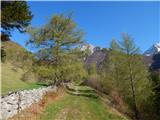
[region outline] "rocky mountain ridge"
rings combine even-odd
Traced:
[[[143,54],[142,53],[144,63],[151,69],[154,70],[160,70],[160,43],[156,44],[155,44]],[[106,49],[105,51],[104,48],[94,47],[93,53],[86,58],[85,63],[88,66],[92,64],[96,64],[98,68],[100,66],[104,59],[106,59],[108,56],[107,55],[109,51]]]
[[[144,55],[147,56],[153,56],[158,53],[160,52],[160,42],[153,44],[149,49],[144,52]]]

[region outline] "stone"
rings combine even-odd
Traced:
[[[1,111],[2,117],[1,115],[2,120],[6,120],[11,117],[12,117],[18,113],[18,107],[18,105],[20,109],[19,110],[21,110],[25,109],[30,106],[34,103],[39,102],[42,98],[46,92],[52,91],[56,91],[57,89],[56,87],[50,86],[49,87],[45,87],[31,90],[26,90],[20,91],[13,93],[8,94],[8,95],[1,97]]]

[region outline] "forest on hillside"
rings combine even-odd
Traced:
[[[23,89],[36,88],[40,86],[46,86],[55,85],[60,88],[67,88],[69,94],[75,94],[75,90],[80,91],[82,96],[92,97],[93,101],[89,101],[88,99],[83,100],[83,98],[78,99],[75,97],[68,95],[65,99],[58,103],[59,107],[69,104],[74,108],[86,110],[76,104],[72,104],[72,100],[76,99],[79,103],[84,102],[86,109],[92,110],[97,108],[96,116],[94,115],[91,117],[95,117],[95,120],[101,119],[108,120],[112,118],[103,117],[103,113],[97,112],[103,109],[112,109],[110,108],[105,108],[97,99],[98,96],[105,95],[109,97],[112,105],[117,110],[129,118],[135,120],[160,120],[160,69],[154,69],[145,62],[144,57],[140,52],[140,48],[135,43],[133,38],[127,33],[122,34],[122,40],[112,39],[108,48],[98,49],[93,52],[88,48],[82,50],[82,46],[86,45],[85,36],[85,30],[81,29],[73,18],[74,14],[68,13],[54,14],[49,21],[42,26],[37,27],[31,26],[31,22],[34,15],[25,1],[1,1],[1,53],[2,75],[2,92],[5,94],[11,90]],[[34,53],[27,50],[11,40],[12,33],[11,31],[16,29],[21,33],[28,33],[30,38],[25,45],[38,50]],[[100,55],[97,61],[91,62],[89,60],[92,55],[96,54],[97,50],[103,53],[103,60]],[[17,85],[13,89],[12,87],[8,88],[10,81],[9,74],[15,76],[15,80],[16,81],[11,81]],[[159,53],[152,57],[159,59]],[[41,118],[49,120],[46,115]],[[88,106],[88,104],[92,104],[93,108]],[[52,110],[49,106],[47,110]],[[8,79],[9,83],[4,80]],[[115,117],[116,120],[121,119]],[[85,112],[82,113],[87,116]],[[98,55],[94,57],[98,58]],[[10,70],[11,66],[13,70]],[[76,118],[80,120],[82,118]],[[97,117],[98,115],[102,117]]]

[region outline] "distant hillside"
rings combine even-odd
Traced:
[[[1,44],[6,54],[5,60],[6,62],[10,62],[14,65],[18,67],[27,67],[31,66],[33,58],[33,54],[32,53],[28,51],[24,48],[18,44],[14,42],[9,40],[10,41],[5,41],[1,42]]]
[[[4,63],[3,61],[1,65],[2,69],[2,77],[1,81],[2,85],[1,84],[2,90],[2,95],[4,94],[8,94],[6,93],[11,92],[24,89],[30,89],[41,86],[37,84],[36,77],[33,72],[29,69],[32,67],[33,61],[33,54],[29,52],[24,48],[16,43],[12,41],[3,41],[2,44],[2,46],[6,54],[6,57]],[[26,82],[22,81],[23,76],[28,70],[29,72],[28,76],[27,76],[29,80]]]
[[[97,46],[96,48],[95,46],[94,51],[91,55],[86,58],[85,63],[87,66],[88,67],[93,64],[96,64],[97,67],[100,67],[101,64],[106,57],[107,53],[107,50],[101,49],[100,50]]]
[[[107,59],[108,56],[107,55],[109,51],[107,50],[102,49],[100,50],[95,50],[91,55],[86,58],[85,62],[86,66],[90,66],[92,64],[96,64],[99,69],[102,64],[101,63],[105,60],[103,59]],[[151,56],[142,55],[143,59],[143,61],[147,66],[153,70],[157,70],[160,69],[160,52],[157,53]]]
[[[24,74],[26,69],[23,69],[19,68],[15,69],[15,68],[12,64],[8,62],[9,63],[3,63],[1,64],[2,70],[1,75],[2,73],[1,84],[1,88],[2,92],[1,90],[2,95],[8,94],[9,92],[18,91],[16,90],[30,89],[39,87],[42,86],[36,83],[34,75],[30,76],[32,75],[29,76],[30,80],[30,81],[25,82],[21,80],[23,75]]]

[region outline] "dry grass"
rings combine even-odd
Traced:
[[[10,119],[8,120],[129,120],[112,107],[106,104],[99,99],[95,99],[87,97],[79,96],[75,96],[68,94],[62,88],[57,91],[59,92],[48,92],[39,103],[34,104],[30,107],[28,109],[24,110],[18,115],[17,115]]]
[[[50,92],[46,93],[46,94],[40,102],[32,104],[32,106],[30,106],[30,107],[26,109],[21,111],[20,113],[9,119],[10,120],[37,120],[41,119],[41,115],[42,115],[45,108],[48,104],[55,102],[63,97],[64,91],[64,89],[63,88],[59,88],[57,92]]]

